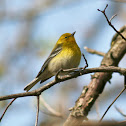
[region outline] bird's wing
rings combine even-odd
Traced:
[[[58,54],[61,52],[62,48],[61,44],[59,44],[55,47],[54,48],[51,53],[47,59],[44,63],[42,67],[41,68],[41,69],[36,77],[38,77],[45,69],[48,65],[52,58],[53,58]]]

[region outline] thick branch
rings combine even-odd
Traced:
[[[63,126],[84,125],[83,122],[94,103],[99,96],[99,94],[101,94],[105,86],[106,82],[110,80],[112,75],[112,72],[108,73],[104,72],[96,72],[92,77],[92,79],[88,86],[84,87],[84,88],[80,96],[76,102],[76,103],[71,112],[69,116]],[[118,66],[119,61],[120,61],[125,54],[126,52],[126,41],[120,35],[116,33],[116,38],[113,38],[114,42],[114,44],[106,54],[103,59],[101,63],[101,67],[106,66]],[[126,37],[126,26],[125,26],[120,29],[120,33],[125,37]]]

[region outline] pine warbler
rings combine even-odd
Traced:
[[[24,90],[29,91],[34,85],[40,81],[40,83],[44,82],[45,81],[53,76],[55,76],[60,69],[66,69],[75,68],[79,65],[81,57],[81,53],[80,49],[77,44],[74,37],[75,32],[71,33],[73,34],[69,33],[66,33],[62,35],[61,36],[57,42],[51,53],[41,68],[41,69],[35,79],[29,83],[29,84],[25,86]]]

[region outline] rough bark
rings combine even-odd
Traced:
[[[112,77],[112,73],[100,72],[96,72],[92,77],[91,81],[88,86],[84,87],[82,92],[80,96],[76,102],[74,107],[72,108],[70,113],[65,123],[64,122],[64,126],[78,126],[83,125],[84,120],[88,118],[85,116],[87,116],[91,108],[96,100],[103,91],[104,88],[107,82],[110,81],[111,77]],[[118,66],[119,63],[121,59],[122,59],[126,52],[126,42],[121,36],[116,33],[113,38],[112,41],[113,44],[112,45],[110,49],[106,54],[103,59],[101,63],[101,66]],[[121,34],[126,38],[126,26],[123,26],[120,30]],[[95,62],[94,60],[93,62]]]

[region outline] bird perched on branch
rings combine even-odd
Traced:
[[[80,49],[77,44],[74,37],[75,32],[71,33],[73,34],[69,33],[66,33],[62,35],[61,36],[54,47],[51,53],[47,59],[44,63],[35,79],[31,81],[28,85],[25,86],[24,90],[28,91],[36,84],[40,81],[40,83],[44,82],[45,81],[53,76],[55,76],[59,70],[64,69],[76,68],[79,65],[81,57],[81,53]]]

